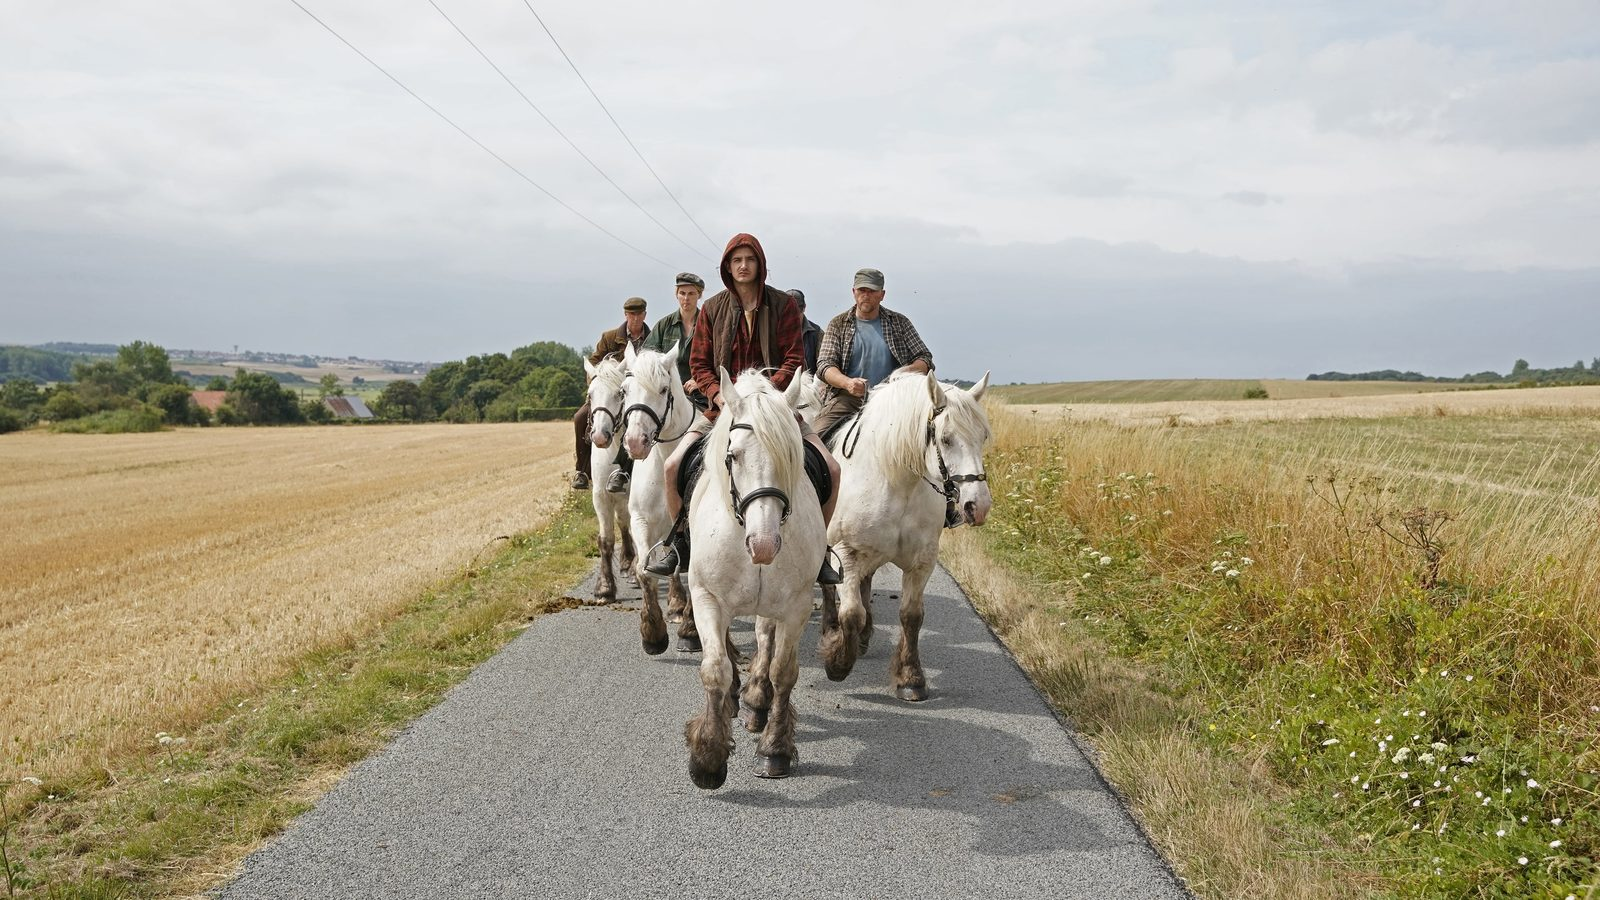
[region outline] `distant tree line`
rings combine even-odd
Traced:
[[[287,373],[237,370],[232,379],[216,376],[202,384],[207,390],[226,391],[226,400],[214,414],[195,403],[188,373],[174,372],[167,350],[151,343],[139,341],[117,347],[110,357],[80,356],[22,347],[0,348],[0,434],[43,422],[60,431],[124,432],[157,430],[166,425],[268,425],[329,422],[334,418],[323,399],[344,394],[337,376],[329,372],[318,385],[318,396],[304,398],[281,383]],[[581,355],[574,349],[555,342],[539,342],[513,350],[439,364],[421,382],[391,381],[372,405],[377,417],[391,421],[504,422],[567,416],[585,397]],[[290,375],[291,380],[308,384],[302,377]]]
[[[1516,360],[1510,372],[1504,375],[1494,371],[1487,371],[1455,377],[1429,376],[1413,371],[1384,370],[1354,373],[1332,371],[1306,376],[1309,381],[1384,381],[1483,384],[1534,384],[1547,385],[1592,384],[1600,383],[1600,357],[1595,357],[1586,366],[1581,359],[1569,367],[1547,368],[1532,368],[1524,358]]]
[[[557,342],[543,341],[520,347],[508,354],[496,353],[442,363],[428,372],[421,382],[391,381],[373,405],[374,413],[383,418],[408,421],[487,422],[507,422],[547,417],[542,412],[577,408],[586,396],[582,357],[577,350]]]

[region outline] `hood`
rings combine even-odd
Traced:
[[[767,281],[767,261],[761,244],[754,236],[747,233],[738,233],[728,242],[720,263],[720,272],[723,283],[730,291],[734,291],[736,284],[732,278],[729,266],[729,259],[736,248],[749,245],[755,252],[758,259],[758,269],[757,280],[758,286],[764,288]]]

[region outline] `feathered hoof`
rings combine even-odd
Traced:
[[[691,653],[701,652],[702,646],[700,638],[695,635],[681,635],[678,639],[677,648],[678,652]]]
[[[696,787],[706,790],[719,789],[726,781],[728,769],[725,760],[721,765],[713,769],[698,769],[691,761],[690,768],[690,776]]]
[[[668,647],[669,641],[667,637],[664,633],[659,639],[655,640],[645,638],[641,641],[644,652],[649,655],[653,656],[663,654]]]
[[[745,704],[740,703],[740,720],[746,730],[751,733],[761,733],[766,727],[768,716],[768,710],[762,709],[756,709]]]
[[[905,685],[897,688],[895,693],[898,699],[908,702],[921,702],[927,700],[928,696],[928,692],[926,686],[922,685]]]
[[[778,779],[790,777],[791,772],[791,760],[788,756],[774,755],[770,756],[757,753],[754,772],[757,777],[768,779]]]

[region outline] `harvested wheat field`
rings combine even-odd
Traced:
[[[179,728],[224,697],[260,684],[310,649],[346,644],[488,549],[496,538],[539,527],[561,508],[572,441],[565,423],[511,425],[183,430],[152,434],[102,435],[13,434],[0,442],[0,676],[0,735],[5,743],[0,782],[16,775],[55,773],[94,763],[109,750]]]
[[[1600,386],[1462,391],[1321,398],[1147,402],[1114,404],[1014,404],[1009,407],[1013,412],[1074,421],[1100,421],[1131,425],[1203,425],[1224,423],[1433,415],[1600,415]]]

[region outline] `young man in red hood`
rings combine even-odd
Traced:
[[[765,370],[776,389],[784,390],[803,367],[803,317],[790,294],[767,285],[767,266],[763,248],[754,236],[742,232],[730,239],[719,267],[726,289],[705,300],[697,317],[690,355],[691,376],[711,403],[706,413],[708,421],[689,433],[664,466],[669,514],[677,521],[682,503],[677,491],[677,473],[684,457],[714,423],[721,409],[719,368],[733,376],[751,368]],[[802,424],[804,439],[820,451],[829,468],[834,488],[823,504],[824,522],[831,521],[840,476],[838,464],[818,437]],[[670,537],[647,562],[646,569],[656,574],[670,574],[678,569],[683,548]],[[837,585],[841,578],[825,556],[818,582]]]

